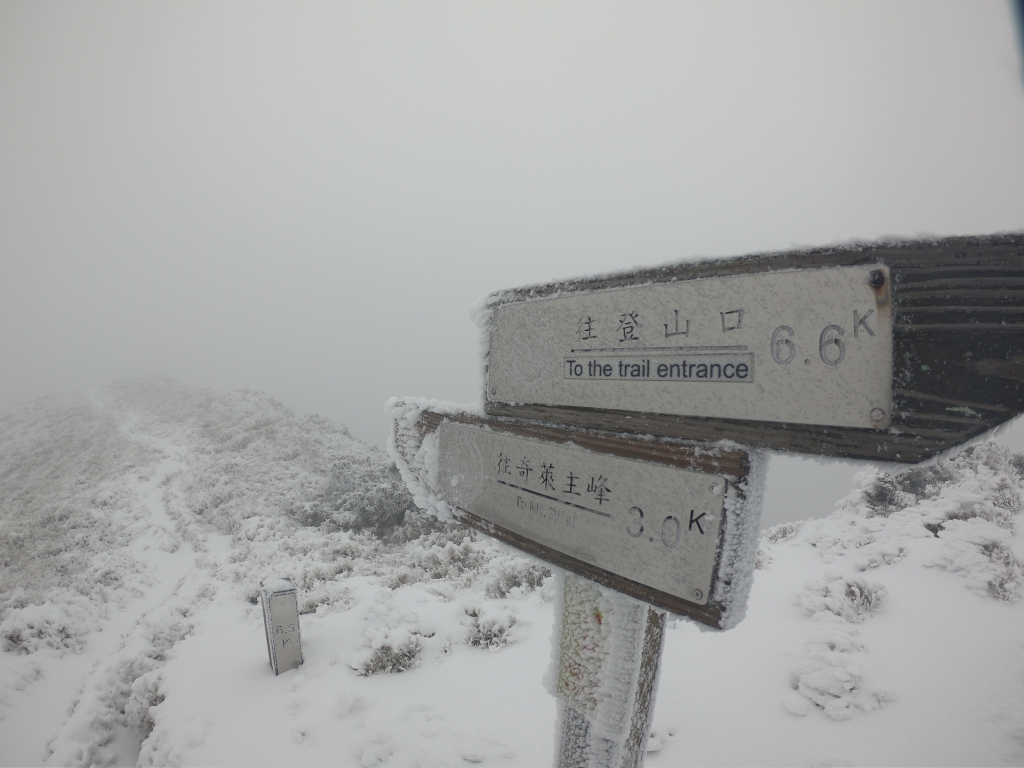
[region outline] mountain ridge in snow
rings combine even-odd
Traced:
[[[353,440],[343,427],[320,417],[298,416],[260,392],[219,393],[154,379],[112,384],[92,393],[39,400],[0,418],[0,764],[302,765],[548,765],[554,749],[554,703],[541,684],[550,656],[553,584],[550,567],[461,526],[417,511],[384,452]],[[1021,455],[986,442],[935,463],[892,476],[870,470],[831,515],[764,531],[747,619],[729,632],[709,632],[681,619],[669,622],[647,765],[720,764],[1021,764],[1024,760],[1024,602],[1022,596]],[[298,585],[305,664],[277,678],[269,668],[257,595],[260,579],[286,575]]]

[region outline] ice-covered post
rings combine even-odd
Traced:
[[[651,722],[664,637],[665,615],[637,600],[566,572],[561,578],[560,600],[549,683],[558,700],[559,731],[555,759],[558,768],[638,768],[642,766]]]
[[[261,582],[261,597],[270,664],[276,675],[297,667],[303,663],[297,601],[297,590],[289,578],[271,578]]]

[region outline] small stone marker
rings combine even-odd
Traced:
[[[289,578],[272,578],[261,582],[261,596],[270,664],[276,675],[297,667],[303,663],[297,601],[297,590]]]

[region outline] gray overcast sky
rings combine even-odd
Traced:
[[[1024,98],[1010,6],[1007,2],[603,3],[508,3],[0,2],[0,411],[43,394],[91,388],[121,378],[157,374],[208,387],[262,389],[296,410],[337,417],[362,439],[382,445],[388,429],[382,405],[389,395],[420,395],[464,402],[479,400],[478,335],[468,309],[482,294],[514,285],[699,256],[730,255],[891,235],[988,233],[1024,229]]]

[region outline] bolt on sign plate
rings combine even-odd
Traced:
[[[598,290],[574,295],[499,303],[491,311],[486,397],[489,402],[550,405],[649,413],[879,429],[890,426],[892,393],[893,316],[890,299],[888,268],[878,265],[743,274]]]
[[[716,593],[716,573],[721,564],[726,516],[748,516],[742,486],[749,468],[748,454],[729,449],[716,458],[716,451],[707,445],[700,451],[688,446],[660,446],[660,461],[643,461],[605,452],[622,449],[614,438],[596,437],[591,440],[605,451],[582,450],[578,442],[557,442],[524,437],[444,419],[437,428],[436,492],[463,519],[497,538],[610,587],[718,627],[729,596]],[[733,471],[711,472],[698,469],[702,466],[728,468]],[[658,447],[647,445],[638,450],[657,453]],[[578,433],[562,439],[587,437]]]

